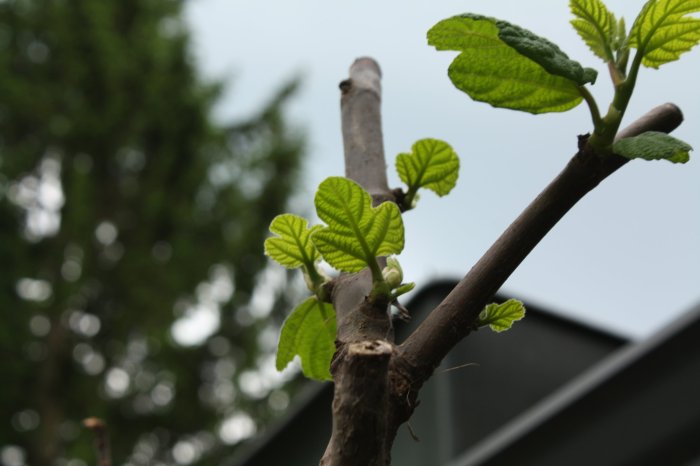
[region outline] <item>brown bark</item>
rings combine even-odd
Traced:
[[[387,435],[388,366],[394,346],[388,302],[367,299],[372,286],[371,274],[366,269],[358,274],[342,276],[334,285],[331,297],[337,316],[336,352],[331,369],[335,384],[333,407],[333,428],[331,438],[320,464],[324,466],[345,466],[349,465],[380,466],[388,464],[390,451],[384,441]],[[360,58],[350,67],[350,77],[341,83],[341,116],[347,177],[357,182],[372,195],[375,205],[393,197],[388,187],[381,126],[381,89],[380,84],[381,72],[377,63],[369,58]]]
[[[384,442],[387,430],[387,419],[382,409],[388,405],[388,382],[387,375],[390,358],[393,352],[393,345],[383,340],[350,343],[345,347],[341,367],[334,373],[335,391],[333,406],[333,430],[327,453],[321,461],[321,466],[334,465],[354,465],[383,466],[388,463],[389,452]]]
[[[341,115],[346,177],[360,183],[366,191],[375,198],[379,197],[384,199],[391,195],[387,180],[381,120],[381,72],[378,64],[371,58],[364,57],[356,60],[350,68],[350,78],[340,83],[341,95]]]
[[[602,157],[594,153],[586,143],[586,136],[580,139],[580,149],[563,170],[505,231],[448,296],[408,338],[401,346],[401,353],[420,372],[423,379],[428,376],[452,347],[469,333],[478,314],[521,262],[558,221],[585,195],[611,174],[624,165],[629,160],[615,155]],[[666,104],[655,108],[618,134],[618,139],[633,136],[649,130],[670,132],[682,123],[682,114],[674,104]]]

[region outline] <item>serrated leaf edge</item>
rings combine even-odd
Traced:
[[[511,328],[514,322],[521,320],[525,317],[526,311],[522,302],[512,298],[500,304],[494,303],[487,305],[480,313],[477,322],[477,326],[483,326],[487,325],[495,332],[500,333]],[[516,305],[517,309],[514,313],[515,317],[508,315],[506,320],[508,320],[507,324],[500,325],[496,325],[496,321],[504,319],[504,315],[489,315],[503,308],[508,308]]]

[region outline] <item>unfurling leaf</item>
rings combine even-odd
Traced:
[[[400,285],[393,291],[392,296],[395,299],[402,295],[411,291],[415,288],[415,283],[413,282],[409,282]]]
[[[638,136],[622,139],[614,143],[612,148],[614,153],[629,159],[641,158],[647,160],[667,160],[674,163],[686,163],[689,159],[689,151],[693,150],[690,145],[665,133],[649,131]]]
[[[510,299],[502,304],[493,303],[486,306],[479,315],[477,326],[482,326],[489,325],[493,331],[500,332],[510,329],[514,322],[522,319],[525,315],[525,309],[523,303],[514,299]]]
[[[661,65],[678,59],[681,54],[688,51],[700,42],[700,19],[687,15],[700,12],[700,0],[649,0],[645,5],[632,26],[629,37],[629,46],[637,49],[642,55],[642,64],[648,67],[657,68]]]
[[[330,367],[331,359],[335,351],[336,324],[335,313],[332,305],[320,301],[315,297],[309,297],[296,308],[286,319],[281,330],[276,360],[277,370],[282,370],[298,355],[301,360],[302,371],[306,377],[318,380],[331,380]]]
[[[617,38],[620,32],[617,21],[614,14],[610,12],[601,0],[570,0],[570,7],[572,14],[577,17],[571,21],[571,23],[579,35],[589,47],[594,54],[607,62],[615,61],[614,53],[619,46]]]
[[[313,232],[312,240],[323,257],[332,267],[345,272],[357,272],[374,262],[376,257],[400,253],[404,246],[404,228],[399,208],[393,202],[386,202],[373,209],[370,195],[356,183],[348,179],[340,177],[330,177],[321,183],[315,197],[315,204],[318,216],[328,225]]]
[[[434,139],[422,139],[413,144],[411,153],[403,153],[398,155],[396,161],[396,168],[400,178],[408,187],[408,192],[414,193],[420,188],[428,188],[439,196],[447,195],[454,187],[459,173],[459,159],[451,147],[445,142]]]
[[[540,42],[533,33],[523,34],[524,30],[494,19],[475,15],[461,15],[441,21],[431,28],[428,34],[428,43],[440,50],[453,50],[461,52],[450,65],[448,74],[454,85],[475,100],[485,102],[497,107],[507,108],[534,113],[559,112],[568,110],[581,103],[582,97],[578,89],[581,80],[590,80],[590,72],[585,72],[582,67],[571,66],[571,61],[559,63],[562,56],[557,53],[558,48],[549,42]],[[581,70],[573,81],[569,74],[575,67]],[[548,69],[543,68],[543,62],[552,66]],[[506,38],[500,36],[503,31]]]
[[[265,254],[287,268],[296,268],[302,266],[313,268],[315,263],[320,257],[310,238],[311,233],[319,228],[318,225],[309,229],[307,219],[291,214],[283,214],[275,217],[270,224],[270,231],[277,235],[266,239],[264,244]]]

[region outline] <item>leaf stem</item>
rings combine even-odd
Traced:
[[[327,281],[318,271],[315,263],[311,262],[312,263],[304,263],[304,269],[310,282],[310,286],[311,290],[321,302],[329,302],[330,298],[325,286]]]
[[[375,284],[380,282],[384,282],[384,280],[381,269],[376,259],[375,257],[375,259],[368,262],[368,265],[370,269],[372,276],[373,281]]]
[[[403,211],[407,211],[413,209],[414,200],[418,190],[418,184],[410,187],[406,193],[402,203],[403,204],[401,207]]]
[[[602,123],[600,112],[597,103],[592,95],[589,91],[585,86],[578,86],[579,92],[587,104],[589,108],[594,128],[594,132],[598,132],[601,127]]]
[[[628,105],[633,93],[642,59],[643,55],[642,51],[638,50],[633,60],[627,77],[615,87],[615,94],[607,114],[602,118],[600,127],[596,129],[588,142],[599,154],[604,155],[611,153],[611,146],[615,138]]]
[[[625,72],[619,68],[617,63],[614,61],[608,61],[608,68],[611,79],[615,87],[624,82],[625,78]]]
[[[377,259],[376,258],[368,263],[372,276],[372,290],[370,294],[370,300],[379,299],[389,299],[391,295],[391,288],[384,278],[382,271]]]

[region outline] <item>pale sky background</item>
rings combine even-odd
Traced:
[[[517,215],[565,165],[576,150],[576,136],[592,129],[585,103],[568,113],[534,116],[478,104],[453,87],[447,76],[447,67],[456,53],[438,52],[426,44],[425,33],[437,21],[464,12],[482,13],[518,24],[557,43],[570,57],[599,70],[599,79],[591,89],[604,113],[613,92],[603,63],[593,56],[568,23],[571,18],[566,0],[531,2],[515,0],[357,1],[299,0],[292,2],[260,2],[233,0],[192,0],[187,3],[186,19],[193,32],[195,58],[206,79],[223,79],[229,87],[217,111],[221,118],[242,118],[259,108],[283,82],[298,74],[303,77],[303,87],[289,109],[295,125],[307,132],[310,151],[305,170],[307,193],[300,208],[312,213],[313,191],[326,176],[343,174],[338,83],[347,76],[349,66],[358,56],[371,56],[379,62],[383,72],[383,126],[391,186],[399,186],[393,165],[396,154],[408,151],[414,141],[426,137],[440,138],[451,144],[461,158],[460,178],[451,195],[441,199],[426,191],[416,209],[405,216],[406,248],[400,258],[407,280],[423,285],[436,278],[461,278]],[[584,198],[551,232],[504,285],[507,293],[546,306],[557,312],[632,337],[646,336],[700,301],[700,152],[694,152],[688,165],[633,161]],[[700,149],[700,91],[698,85],[700,47],[658,70],[643,69],[625,121],[630,122],[657,104],[673,101],[682,108],[686,122],[673,134]],[[608,7],[631,24],[643,1],[607,0]]]

